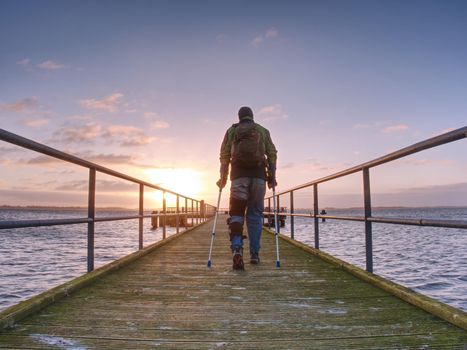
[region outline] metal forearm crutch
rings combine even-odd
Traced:
[[[222,188],[220,188],[218,198],[216,210],[213,224],[211,238],[210,248],[209,252],[209,256],[207,266],[209,269],[212,265],[212,259],[211,261],[213,245],[215,234],[218,216],[220,203]]]
[[[276,199],[275,188],[274,183],[272,187],[273,193],[273,204],[275,228],[275,232],[276,250],[276,267],[279,268],[280,268],[279,246],[278,233],[278,218],[276,204]]]

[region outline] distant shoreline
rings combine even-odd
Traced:
[[[44,210],[87,210],[87,207],[77,206],[65,206],[61,207],[55,206],[33,206],[35,205],[27,206],[16,206],[6,205],[2,205],[1,204],[0,209],[14,209],[18,210],[23,209]],[[115,210],[139,210],[136,208],[113,207],[96,207],[96,209]]]
[[[440,205],[438,206],[373,206],[372,209],[419,209],[440,208],[467,208],[467,205],[461,206],[456,205],[452,206],[446,205]],[[340,210],[344,209],[349,210],[356,210],[360,209],[363,211],[364,207],[344,207],[340,208],[336,207],[326,207],[322,209],[331,210]]]
[[[28,210],[61,210],[65,211],[70,210],[87,210],[87,207],[79,206],[38,206],[34,205],[26,206],[0,205],[0,209]],[[467,208],[467,206],[450,206],[443,205],[439,206],[378,206],[372,207],[373,211],[375,209],[416,209],[445,208],[450,209],[463,208]],[[320,210],[363,210],[365,207],[323,207],[325,208],[320,208]],[[112,207],[96,207],[97,210],[138,210],[138,208]],[[313,208],[296,208],[295,211],[304,210],[313,211]],[[222,207],[221,210],[225,210]]]

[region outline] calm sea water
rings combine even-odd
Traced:
[[[374,272],[396,282],[451,305],[467,311],[467,230],[404,226],[385,224],[373,224]],[[75,225],[7,230],[0,230],[0,310],[67,281],[86,272],[87,235],[86,224]],[[320,224],[320,249],[360,267],[365,268],[365,236],[363,223],[332,220]],[[138,246],[138,220],[96,223],[95,264],[98,267],[137,250]],[[412,208],[408,209],[373,210],[373,216],[467,220],[467,208]],[[87,213],[77,210],[26,210],[0,209],[0,220],[16,220],[85,217]],[[295,218],[295,238],[312,246],[314,241],[313,219]],[[161,239],[162,229],[150,230],[150,220],[145,219],[144,246]],[[329,215],[362,216],[362,210],[328,210]],[[112,211],[98,211],[98,216],[136,215],[131,211]],[[281,232],[287,234],[290,230],[288,218],[286,226]],[[175,233],[175,228],[167,228],[167,235]]]
[[[467,311],[467,230],[462,229],[423,227],[373,223],[373,255],[374,273],[400,284],[453,306]],[[323,224],[320,219],[320,249],[332,255],[365,269],[365,234],[364,223],[338,220],[327,220]],[[373,209],[372,216],[379,217],[467,220],[467,208],[405,208],[401,209]],[[295,239],[314,247],[314,232],[313,219],[301,218],[296,217],[295,222]],[[345,216],[364,216],[363,209],[327,210],[328,215]],[[281,229],[281,233],[290,235],[290,219],[287,219],[286,227]]]

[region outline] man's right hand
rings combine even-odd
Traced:
[[[225,186],[227,181],[227,177],[221,177],[216,183],[217,186],[221,189],[223,189]]]
[[[229,164],[221,164],[220,169],[220,178],[216,183],[217,186],[221,189],[223,189],[225,186],[227,182],[228,173],[229,169]]]

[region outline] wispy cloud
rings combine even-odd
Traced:
[[[27,119],[23,119],[21,122],[22,125],[33,128],[38,128],[48,124],[50,121],[49,119],[41,118],[37,119],[31,118]]]
[[[0,153],[3,154],[8,153],[12,153],[21,152],[23,149],[19,147],[15,146],[13,147],[0,147]]]
[[[405,124],[396,124],[398,125],[394,125],[386,127],[387,128],[382,129],[382,132],[387,133],[394,133],[403,132],[409,129],[409,127]]]
[[[83,143],[92,142],[97,139],[100,134],[101,130],[101,126],[99,124],[92,122],[79,126],[68,126],[62,127],[58,129],[53,133],[53,137],[52,141],[60,142],[65,144],[74,143]]]
[[[44,124],[47,119],[51,116],[52,112],[50,108],[40,103],[39,99],[35,96],[30,96],[10,103],[6,103],[0,104],[0,111],[12,112],[24,115],[29,117],[31,119],[26,119],[20,122],[25,126],[36,127],[41,126],[38,124]]]
[[[285,173],[292,174],[301,178],[301,182],[311,181],[309,180],[315,179],[321,176],[325,176],[340,171],[349,167],[349,164],[341,162],[328,162],[321,159],[315,158],[310,158],[306,159],[300,160],[299,164],[292,162],[287,163],[284,165],[281,164],[280,167]]]
[[[136,192],[137,188],[135,184],[127,182],[112,180],[97,180],[96,185],[96,190],[99,192]],[[72,181],[68,181],[64,183],[57,186],[54,190],[65,191],[87,191],[89,185],[87,180],[74,180]]]
[[[129,125],[102,125],[96,122],[91,121],[82,125],[77,125],[71,124],[60,127],[53,134],[53,136],[50,142],[65,144],[80,143],[92,143],[99,139],[102,139],[109,143],[116,143],[123,147],[134,146],[143,146],[152,143],[156,138],[148,135],[147,135],[144,129]],[[169,124],[159,120],[155,126],[159,128],[165,128],[169,127]]]
[[[29,58],[24,58],[24,59],[17,61],[16,64],[24,67],[28,67],[30,66],[30,62],[31,62]]]
[[[59,62],[51,60],[47,60],[37,64],[37,66],[38,68],[46,70],[60,70],[68,67],[65,66],[65,65]]]
[[[270,40],[278,37],[279,36],[279,32],[276,28],[272,27],[268,29],[265,32],[260,34],[253,38],[252,42],[251,40],[251,45],[258,47],[266,40]]]
[[[170,124],[166,121],[161,119],[159,115],[157,113],[153,112],[144,112],[143,114],[144,118],[149,120],[150,122],[151,120],[150,128],[151,130],[162,129],[166,129],[170,127]]]
[[[129,166],[141,169],[156,169],[170,168],[173,166],[160,165],[156,166],[150,162],[147,163],[141,162],[136,158],[134,154],[128,155],[129,154],[107,153],[95,153],[91,151],[82,151],[84,152],[70,153],[80,158],[93,163],[109,167],[117,165],[123,165],[128,168]],[[56,175],[57,171],[52,169],[55,168],[59,170],[58,174],[62,177],[71,174],[64,171],[62,166],[65,162],[56,158],[44,155],[40,155],[32,158],[27,158],[13,159],[7,158],[3,159],[4,163],[26,166],[36,165],[41,166],[50,166],[48,170],[50,174]],[[3,161],[0,157],[0,163]]]
[[[138,185],[133,183],[114,180],[98,180],[96,184],[96,188],[99,193],[99,191],[112,192],[131,192],[136,193],[137,189],[138,189]]]
[[[74,154],[78,157],[97,164],[106,165],[136,165],[132,156],[121,154],[115,154],[111,153],[107,154],[101,153],[102,154],[97,154],[90,152],[82,152]],[[48,156],[42,155],[27,159],[22,159],[17,162],[19,164],[44,165],[63,164],[62,160]]]
[[[303,165],[302,166],[308,170],[306,171],[325,171],[330,172],[337,169],[343,168],[343,164],[329,164],[315,158],[310,158],[305,160]]]
[[[264,38],[262,34],[261,34],[257,36],[251,41],[251,44],[256,47],[259,47],[260,45],[264,40]]]
[[[166,129],[170,127],[170,124],[167,122],[163,120],[157,120],[151,123],[151,130],[162,129]]]
[[[144,118],[149,119],[157,118],[158,116],[158,114],[154,112],[144,112],[143,114]]]
[[[24,112],[32,110],[38,107],[39,107],[39,101],[37,97],[33,96],[32,97],[28,97],[8,104],[0,104],[0,109],[1,109],[13,112]]]
[[[132,126],[124,125],[112,125],[107,127],[102,136],[113,141],[118,140],[121,146],[125,146],[129,147],[136,146],[143,146],[152,143],[156,138],[146,135],[143,129]]]
[[[119,104],[121,100],[124,95],[117,92],[112,94],[101,99],[85,99],[80,101],[80,105],[84,108],[91,110],[104,111],[108,112],[112,112],[116,111]]]
[[[94,117],[90,115],[71,115],[67,117],[66,118],[66,119],[71,120],[87,121],[91,121],[94,120]]]
[[[258,112],[258,116],[260,116],[260,119],[264,121],[274,121],[288,118],[287,114],[283,112],[282,107],[280,104],[273,104],[275,105],[266,106],[261,108]]]
[[[16,147],[0,147],[0,164],[6,166],[12,164],[16,161],[17,157],[17,153],[18,154],[24,153],[24,149],[14,146]]]
[[[49,71],[66,69],[71,67],[57,61],[51,60],[46,60],[37,64],[33,65],[32,61],[28,58],[23,58],[25,59],[17,60],[16,64],[25,68],[28,70],[32,70],[34,67],[37,68],[44,70],[49,70]]]
[[[64,162],[60,160],[49,156],[43,155],[40,156],[37,156],[27,160],[21,159],[17,161],[17,164],[22,164],[41,165],[48,165],[60,163]]]
[[[270,28],[266,31],[265,36],[267,38],[274,38],[278,36],[279,34],[278,30],[276,28],[272,27],[273,28]]]
[[[135,163],[133,157],[129,155],[121,154],[105,153],[101,153],[95,154],[91,152],[84,152],[78,154],[78,156],[92,162],[99,164],[110,164],[114,165],[121,164],[127,164],[134,165]]]

